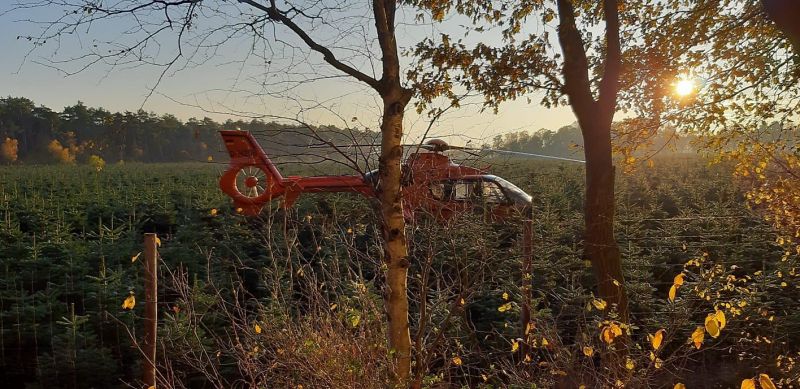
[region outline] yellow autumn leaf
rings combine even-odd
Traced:
[[[359,324],[361,319],[360,315],[356,313],[352,313],[348,318],[352,327],[357,327]]]
[[[677,287],[674,283],[669,290],[668,294],[668,298],[670,302],[674,302],[676,296],[677,288]]]
[[[663,360],[657,357],[656,357],[654,361],[654,365],[656,369],[658,369],[662,368],[663,364]]]
[[[156,389],[156,386],[154,385],[152,385],[147,388],[149,389]]]
[[[612,343],[614,339],[618,336],[622,335],[622,331],[618,324],[612,322],[612,323],[604,327],[601,333],[601,340],[608,344]]]
[[[593,347],[589,346],[584,346],[582,350],[585,356],[590,357],[592,357],[594,353]]]
[[[628,370],[633,370],[635,367],[635,365],[632,359],[628,358],[626,358],[626,363],[625,365]]]
[[[524,359],[524,362],[527,363],[531,363],[532,361],[532,357],[528,354],[527,353]]]
[[[458,356],[456,356],[452,358],[452,362],[457,366],[461,366],[462,364],[462,359]]]
[[[713,338],[717,338],[719,336],[720,332],[719,322],[717,320],[714,314],[709,314],[705,320],[705,329]]]
[[[516,352],[519,348],[519,342],[515,340],[512,343],[511,352]]]
[[[135,296],[131,293],[124,301],[122,305],[122,309],[128,310],[132,310],[134,307],[136,303]]]
[[[724,311],[720,310],[717,310],[714,315],[717,322],[718,322],[719,328],[720,330],[724,328],[726,325],[726,317]]]
[[[703,343],[704,337],[705,332],[703,328],[698,326],[692,334],[691,339],[696,349],[699,349]]]
[[[658,350],[662,344],[665,331],[664,329],[660,329],[652,336],[651,343],[651,344],[654,350]]]
[[[684,273],[680,273],[674,277],[674,285],[678,286],[682,286],[684,283],[684,277],[685,277]]]
[[[742,381],[741,384],[740,388],[743,389],[754,389],[756,388],[754,379],[746,379]]]
[[[511,309],[512,306],[510,302],[508,302],[498,307],[498,311],[501,312],[505,312]]]
[[[674,389],[686,389],[686,386],[682,383],[676,383],[673,388]]]
[[[585,389],[587,388],[586,385],[582,384],[577,388],[580,389]]]
[[[132,263],[136,261],[141,256],[142,252],[139,252],[131,258],[131,261]]]
[[[256,334],[261,334],[262,332],[262,328],[256,322],[254,325],[254,330]]]
[[[209,213],[210,213],[211,216],[216,216],[218,212],[216,208],[212,208]]]
[[[652,159],[648,159],[647,163],[648,167],[649,168],[653,168],[654,166],[654,161]]]
[[[759,383],[761,388],[764,389],[776,389],[776,387],[769,376],[766,374],[759,374]]]
[[[605,326],[601,331],[600,339],[604,342],[608,344],[612,343],[614,338],[613,332],[610,330],[608,326]]]
[[[155,239],[156,246],[159,247],[161,246],[161,242],[160,238],[156,236]]]
[[[601,310],[605,310],[607,306],[607,302],[605,300],[598,298],[591,300],[592,305],[597,309],[603,311]]]
[[[509,298],[509,296],[507,292],[504,292],[502,295],[503,300],[508,300]]]
[[[549,343],[547,339],[543,337],[541,343],[542,347],[545,347],[549,345]]]
[[[616,323],[612,323],[611,325],[611,329],[615,336],[620,336],[622,335],[622,331],[621,327],[617,324]]]
[[[527,335],[535,329],[535,325],[533,322],[529,322],[526,326],[525,333],[525,335]]]

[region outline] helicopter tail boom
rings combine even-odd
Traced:
[[[220,132],[231,159],[228,168],[220,179],[219,185],[223,192],[230,196],[241,214],[250,215],[257,215],[265,204],[274,199],[282,196],[284,207],[291,206],[301,193],[342,192],[356,193],[369,197],[374,196],[374,188],[360,176],[326,176],[304,177],[293,176],[283,177],[250,132],[224,130]]]

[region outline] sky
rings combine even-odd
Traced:
[[[202,47],[189,62],[183,59],[161,77],[164,67],[148,65],[136,60],[112,66],[105,60],[82,69],[87,62],[78,58],[89,53],[99,53],[130,41],[137,26],[130,24],[130,18],[98,22],[36,48],[24,37],[41,35],[42,24],[31,22],[49,20],[62,16],[64,12],[53,8],[11,9],[12,0],[2,0],[0,7],[0,95],[29,98],[56,111],[80,101],[89,106],[102,107],[113,112],[142,109],[160,114],[170,113],[182,119],[207,116],[219,121],[268,115],[301,119],[309,123],[376,128],[381,111],[376,93],[355,80],[339,77],[335,70],[321,61],[321,55],[294,49],[301,46],[287,30],[277,30],[274,35],[258,41],[249,34],[242,34],[211,50],[208,43],[220,42],[220,35],[190,34],[186,42]],[[525,98],[501,105],[498,114],[480,108],[480,97],[457,109],[452,109],[431,127],[429,137],[457,138],[459,142],[489,140],[496,135],[520,130],[557,129],[576,121],[569,107],[546,109],[538,104],[539,96],[532,95],[530,104]],[[334,32],[321,27],[313,31],[314,37],[335,47],[357,46],[356,42],[372,25],[358,13],[365,10],[354,9],[345,12],[346,32]],[[399,16],[398,39],[401,50],[428,36],[438,36],[441,26],[415,24],[412,13],[407,12]],[[220,8],[201,14],[196,31],[207,31],[219,25],[230,25],[242,16],[229,9]],[[163,62],[176,52],[175,31],[166,31],[145,51],[152,59]],[[408,141],[418,140],[428,127],[430,119],[416,113],[411,104],[407,110],[405,127]],[[375,67],[360,52],[341,49],[335,53],[369,75]],[[499,41],[496,36],[486,33],[472,39]],[[309,74],[326,76],[321,80],[309,80]],[[270,40],[278,37],[287,44],[280,45]],[[408,65],[411,59],[405,58],[403,62]]]

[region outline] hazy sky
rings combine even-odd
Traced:
[[[299,74],[322,73],[328,76],[338,75],[327,64],[321,63],[321,55],[288,53],[286,47],[260,43],[255,46],[250,38],[232,39],[209,55],[206,51],[200,59],[165,74],[154,93],[148,98],[149,91],[158,81],[162,67],[97,64],[71,75],[64,74],[81,68],[81,61],[53,64],[52,61],[75,58],[93,51],[98,52],[127,38],[125,20],[93,24],[90,30],[83,29],[56,44],[51,42],[29,54],[32,43],[16,36],[38,35],[41,27],[24,19],[44,20],[58,15],[55,9],[35,9],[26,11],[17,10],[0,15],[0,95],[26,97],[55,110],[82,100],[88,106],[100,106],[112,111],[144,109],[158,113],[172,113],[182,119],[207,116],[220,120],[236,116],[224,113],[244,113],[255,116],[267,114],[294,117],[302,110],[301,119],[317,124],[354,125],[376,128],[380,110],[376,93],[355,81],[340,77],[292,84],[291,90],[285,90],[288,79],[297,80]],[[538,98],[534,94],[531,105],[525,99],[504,104],[496,116],[489,110],[480,113],[479,98],[474,105],[452,110],[433,126],[431,136],[457,136],[487,140],[497,134],[520,130],[555,129],[576,121],[569,108],[546,109],[538,105]],[[408,24],[398,28],[400,46],[407,47],[423,37],[438,34],[437,27]],[[418,115],[409,105],[406,124],[410,139],[417,137],[428,127],[427,117]],[[168,33],[159,43],[157,59],[174,52],[174,33]],[[370,64],[354,54],[350,62],[366,73],[372,73]],[[353,23],[351,30],[375,29],[361,18]],[[353,35],[329,39],[324,30],[318,30],[320,40],[331,39],[352,39]],[[283,83],[268,84],[268,73],[274,73]],[[7,10],[12,0],[2,0],[0,4],[0,12]],[[277,32],[282,38],[291,37],[285,29]],[[473,39],[492,40],[490,35]],[[221,22],[210,17],[207,23]],[[407,20],[413,20],[410,14],[405,14]],[[268,58],[272,66],[264,66]]]

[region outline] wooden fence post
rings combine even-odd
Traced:
[[[144,324],[145,322],[143,349],[144,358],[142,378],[146,388],[155,387],[156,383],[156,344],[157,322],[157,272],[158,266],[157,237],[155,233],[145,233],[145,249],[144,253],[145,261],[145,313]]]

